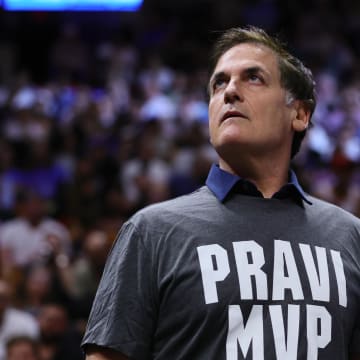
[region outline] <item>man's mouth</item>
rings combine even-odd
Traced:
[[[240,118],[249,119],[244,114],[238,111],[228,111],[223,115],[222,120],[222,122],[230,118],[235,118],[233,117]]]

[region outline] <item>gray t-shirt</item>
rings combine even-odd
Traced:
[[[96,344],[120,351],[131,359],[178,360],[213,360],[266,359],[347,360],[350,350],[360,353],[358,342],[360,294],[360,220],[339,208],[310,197],[312,204],[286,199],[267,199],[235,194],[222,204],[205,185],[194,193],[146,208],[134,215],[122,228],[110,254],[93,306],[83,344]]]

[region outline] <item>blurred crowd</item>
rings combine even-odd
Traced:
[[[175,36],[157,35],[156,50],[166,38],[162,52],[143,47],[144,41],[155,41],[150,37],[140,42],[103,40],[91,45],[82,39],[81,30],[72,24],[66,24],[51,48],[46,82],[34,82],[29,71],[10,71],[11,63],[4,61],[0,67],[0,187],[0,359],[59,360],[82,359],[79,343],[107,254],[120,227],[135,211],[149,204],[191,192],[204,184],[210,165],[218,159],[208,140],[207,86],[208,76],[206,62],[188,69],[166,54],[169,49],[184,46],[184,50],[198,59],[207,59],[204,47],[192,42],[174,42]],[[293,165],[303,185],[308,192],[338,205],[360,216],[360,65],[359,22],[350,23],[351,11],[346,29],[353,34],[355,41],[338,32],[332,15],[317,12],[301,14],[290,36],[292,50],[313,70],[317,84],[317,106],[308,135]],[[256,6],[243,7],[244,19],[259,25],[253,15],[267,11],[267,27],[272,29],[271,19],[276,20],[276,8],[272,1],[258,1]],[[12,59],[11,49],[0,45],[0,50],[5,59]]]

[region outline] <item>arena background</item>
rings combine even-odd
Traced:
[[[0,316],[12,308],[18,309],[21,319],[9,335],[0,326],[0,360],[3,356],[6,337],[26,333],[40,344],[40,359],[82,359],[78,347],[107,253],[121,225],[138,209],[149,204],[193,191],[204,183],[210,165],[217,158],[208,141],[206,88],[208,76],[209,46],[221,30],[232,26],[257,25],[280,37],[313,70],[317,83],[318,105],[313,118],[314,124],[293,164],[306,190],[312,194],[338,205],[359,216],[360,212],[360,3],[355,0],[278,1],[270,0],[247,1],[185,0],[179,1],[145,0],[138,12],[50,12],[44,11],[10,12],[0,9],[0,203],[1,297]]]

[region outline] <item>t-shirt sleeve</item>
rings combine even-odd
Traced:
[[[132,359],[139,359],[143,360],[151,358],[151,345],[156,317],[156,299],[153,282],[153,272],[150,252],[146,248],[140,234],[132,223],[128,222],[122,228],[109,255],[90,314],[86,331],[81,346],[86,349],[86,345],[94,344],[118,351]]]

